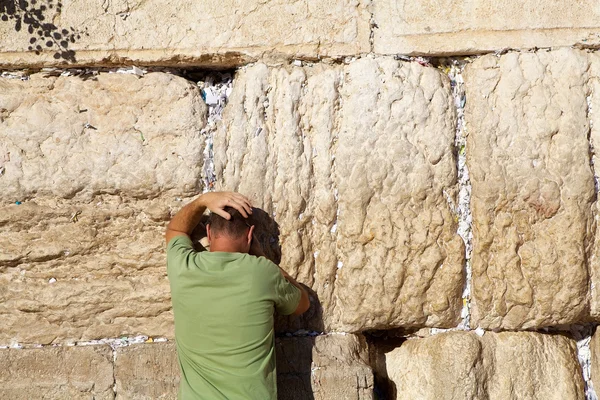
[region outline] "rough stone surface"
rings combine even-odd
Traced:
[[[161,400],[176,399],[179,384],[180,372],[176,351],[175,342],[167,343],[144,344],[118,348],[115,363],[116,399],[130,400],[153,399]]]
[[[141,334],[172,337],[173,325],[168,281],[166,275],[163,234],[170,207],[166,201],[162,205],[156,201],[123,202],[110,196],[94,199],[94,204],[71,203],[62,201],[37,203],[33,201],[0,208],[0,241],[3,251],[0,270],[0,313],[4,328],[0,332],[0,342],[47,343]],[[81,211],[77,222],[71,222],[70,218],[77,211]],[[178,208],[180,203],[171,201],[173,208]],[[153,215],[153,207],[159,211]]]
[[[590,341],[589,348],[591,355],[590,363],[591,369],[591,378],[593,386],[597,394],[600,388],[600,332],[597,328]]]
[[[306,399],[325,400],[333,399],[360,400],[373,398],[373,376],[369,361],[366,341],[362,335],[339,335],[335,334],[313,337],[280,338],[276,340],[277,367],[278,377],[278,398],[282,400],[302,400]]]
[[[402,63],[389,58],[364,58],[343,66],[272,68],[259,64],[244,69],[237,75],[234,88],[215,139],[215,171],[222,179],[220,187],[245,193],[279,223],[283,267],[312,289],[313,306],[304,319],[297,318],[282,325],[285,329],[343,330],[348,331],[396,326],[456,326],[459,316],[463,274],[464,246],[456,231],[456,221],[446,200],[455,201],[456,175],[453,145],[456,123],[448,80],[438,70],[413,63]]]
[[[19,400],[44,399],[52,400],[65,399],[82,400],[86,399],[109,400],[114,399],[113,380],[112,349],[108,346],[87,346],[83,347],[57,347],[38,349],[0,349],[0,398],[4,399]]]
[[[134,75],[102,73],[87,79],[76,77],[47,77],[42,73],[32,75],[26,80],[0,78],[0,167],[4,169],[0,179],[3,189],[0,194],[0,201],[14,202],[45,195],[62,198],[71,198],[78,194],[123,193],[128,196],[146,198],[169,190],[178,194],[194,194],[198,191],[204,141],[199,132],[206,122],[206,107],[201,98],[199,88],[185,79],[166,73],[150,73],[140,78]]]
[[[373,4],[374,22],[377,26],[374,30],[374,52],[381,54],[447,55],[460,55],[489,52],[510,48],[534,48],[568,46],[576,44],[593,47],[600,45],[600,11],[595,0],[583,0],[572,2],[537,0],[516,1],[512,0],[477,0],[471,1],[449,0],[441,1],[375,0]]]
[[[278,382],[278,398],[282,400],[303,400],[309,398],[317,400],[342,399],[353,400],[371,399],[373,394],[373,375],[369,363],[366,340],[362,335],[326,335],[314,337],[286,337],[276,339],[276,347]],[[115,372],[117,399],[176,399],[180,372],[174,343],[155,343],[129,346],[117,349]]]
[[[564,336],[524,332],[485,333],[482,338],[471,332],[449,332],[422,339],[407,340],[398,348],[386,354],[387,374],[394,383],[398,399],[532,399],[553,399],[557,400],[584,399],[584,386],[580,367],[577,361],[576,342]]]
[[[300,57],[314,59],[321,57],[353,55],[370,51],[370,37],[368,2],[355,0],[332,1],[305,0],[294,2],[278,1],[205,1],[199,2],[189,1],[167,2],[155,0],[115,1],[110,2],[77,0],[62,1],[62,7],[56,7],[56,0],[42,0],[34,4],[28,2],[27,11],[53,2],[55,7],[39,12],[45,21],[51,21],[54,27],[42,27],[40,36],[36,27],[33,33],[29,33],[29,23],[23,23],[20,32],[15,32],[15,20],[0,21],[0,37],[6,38],[0,44],[0,68],[29,66],[70,64],[87,65],[108,65],[134,63],[166,65],[210,65],[233,66],[259,58],[277,60]],[[51,47],[46,47],[46,31],[54,38],[55,33],[63,37],[50,41]],[[23,16],[25,12],[18,5],[11,14]],[[41,45],[39,55],[27,48]],[[67,39],[67,47],[59,47],[63,39]],[[0,15],[8,13],[0,8]]]
[[[594,231],[593,203],[595,199],[593,174],[590,165],[588,134],[589,128],[586,99],[589,62],[585,52],[565,49],[552,52],[510,53],[500,57],[484,56],[467,67],[465,77],[467,95],[466,114],[467,132],[467,162],[471,176],[474,237],[472,295],[473,327],[515,329],[574,323],[586,318],[589,283],[587,262]]]
[[[590,61],[588,89],[589,89],[588,106],[589,106],[588,113],[591,127],[590,134],[590,139],[596,194],[600,188],[600,182],[598,177],[600,176],[600,69],[600,54],[591,52],[588,56]],[[600,212],[600,204],[597,200],[595,205],[596,225],[596,229],[595,240],[593,244],[591,256],[589,260],[589,269],[591,281],[591,291],[590,312],[591,316],[594,321],[600,321],[600,225],[598,223]]]
[[[176,196],[184,197],[200,191],[204,141],[199,132],[206,120],[206,109],[197,87],[180,77],[162,73],[152,73],[140,78],[128,75],[103,73],[95,77],[45,77],[41,74],[34,75],[27,81],[0,79],[0,181],[2,185],[0,212],[0,315],[3,322],[0,342],[48,343],[141,334],[172,337],[173,325],[164,251],[164,226],[173,212],[183,205]]]

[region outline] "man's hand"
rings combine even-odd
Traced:
[[[200,196],[182,208],[172,219],[168,225],[165,237],[167,245],[172,238],[179,235],[189,236],[198,224],[202,215],[207,208],[213,212],[228,220],[232,217],[230,214],[224,211],[224,208],[228,206],[238,210],[246,219],[252,212],[252,207],[249,199],[242,195],[234,192],[209,192]]]
[[[215,213],[228,220],[231,218],[230,214],[224,211],[224,208],[228,206],[234,208],[240,212],[244,218],[247,218],[249,214],[252,214],[252,206],[248,198],[238,193],[232,192],[209,192],[200,196],[197,201],[212,212]]]

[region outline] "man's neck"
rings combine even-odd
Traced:
[[[213,240],[210,245],[210,252],[230,252],[245,253],[244,248],[241,244],[233,241],[227,240]]]

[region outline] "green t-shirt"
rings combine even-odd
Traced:
[[[167,267],[171,290],[178,357],[182,373],[178,399],[184,400],[199,399],[261,400],[277,398],[274,340],[274,310],[286,315],[294,312],[300,301],[301,291],[284,278],[276,265],[265,258],[242,253],[195,251],[189,238],[185,236],[177,236],[170,241],[167,247]]]

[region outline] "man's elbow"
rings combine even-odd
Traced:
[[[301,298],[299,304],[297,308],[292,315],[300,315],[307,311],[310,307],[310,300],[307,292],[303,287],[302,289]]]

